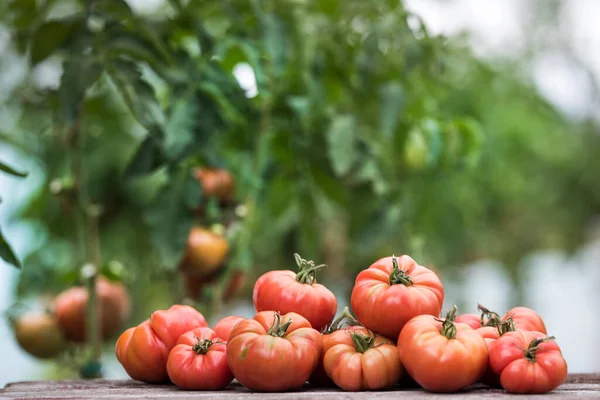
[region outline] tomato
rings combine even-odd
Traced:
[[[17,318],[14,326],[16,339],[19,344],[25,351],[34,356],[41,359],[53,358],[62,352],[66,346],[66,341],[55,317],[49,314],[27,313]]]
[[[229,251],[229,245],[227,240],[224,236],[210,230],[197,226],[192,228],[188,236],[186,253],[181,265],[181,269],[188,273],[193,274],[199,277],[207,277],[216,272],[224,263]]]
[[[130,328],[119,337],[116,344],[116,357],[131,378],[149,383],[161,383],[168,381],[168,375],[166,367],[169,352],[175,345],[180,336],[186,332],[199,327],[207,327],[206,321],[202,314],[192,307],[180,305],[174,305],[167,310],[160,310],[153,312],[150,318],[136,327]]]
[[[191,273],[183,272],[183,279],[185,287],[186,296],[196,300],[201,299],[205,288],[217,284],[222,271],[217,271],[216,273],[207,277],[198,275]],[[246,283],[246,272],[237,269],[236,271],[232,272],[224,289],[222,297],[223,301],[228,301],[235,297]]]
[[[333,293],[323,285],[316,283],[315,273],[325,267],[325,265],[315,266],[313,262],[302,259],[298,254],[293,254],[300,269],[298,273],[287,270],[278,270],[265,273],[256,281],[253,292],[253,302],[257,312],[272,310],[283,313],[296,312],[306,318],[315,329],[321,330],[333,321],[337,308],[337,301]]]
[[[455,307],[443,321],[431,315],[422,315],[412,318],[403,328],[398,339],[398,348],[400,360],[407,371],[416,382],[428,391],[437,392],[453,392],[464,388],[474,383],[482,376],[486,369],[488,361],[488,351],[484,339],[474,330],[466,324],[453,322],[456,309]]]
[[[541,317],[532,309],[525,307],[516,307],[509,310],[502,319],[498,313],[489,310],[485,307],[481,305],[478,305],[478,309],[482,312],[481,320],[483,326],[497,326],[511,317],[514,324],[515,329],[547,333],[545,325]]]
[[[439,316],[442,306],[444,295],[442,284],[437,275],[428,269],[417,264],[411,257],[404,255],[398,258],[394,256],[380,259],[358,274],[351,296],[351,306],[358,320],[367,328],[386,337],[397,338],[403,326],[413,317],[424,314]]]
[[[215,325],[214,330],[217,336],[218,337],[225,341],[228,341],[232,330],[239,321],[246,319],[239,316],[229,316],[222,319]]]
[[[226,387],[233,379],[227,363],[226,348],[226,342],[220,339],[214,331],[206,327],[200,327],[185,333],[179,337],[175,346],[169,353],[166,367],[168,375],[172,382],[180,388],[188,390],[218,390]]]
[[[503,388],[512,393],[545,393],[554,389],[563,383],[567,376],[567,365],[559,347],[554,341],[554,337],[547,337],[545,333],[521,330],[507,333],[490,345],[489,355],[490,365],[493,371],[500,376],[500,381]]]
[[[202,185],[203,195],[208,198],[214,197],[223,203],[227,203],[231,201],[233,197],[235,189],[235,184],[232,176],[226,169],[217,169],[199,168],[195,170],[195,175]]]
[[[120,283],[112,282],[102,277],[98,277],[96,281],[96,289],[98,310],[102,332],[102,336],[105,340],[116,334],[130,314],[130,300],[126,288]],[[59,294],[55,301],[54,308],[59,324],[67,339],[76,342],[84,342],[86,339],[88,290],[83,287],[73,287]]]
[[[321,331],[321,337],[322,343],[333,333],[342,330],[349,332],[361,328],[360,323],[350,314],[348,307],[345,308],[342,313],[327,327]],[[310,383],[316,386],[323,387],[335,387],[336,385],[326,372],[323,365],[323,358],[324,354],[322,353],[320,357],[320,360],[315,370],[309,379]]]
[[[313,329],[307,319],[300,315],[292,312],[282,315],[273,311],[263,311],[256,314],[253,319],[246,319],[240,322],[234,327],[227,345],[227,356],[228,364],[235,378],[242,384],[252,390],[275,392],[296,389],[303,385],[317,366],[322,349],[320,334],[317,330]]]
[[[491,344],[500,337],[500,333],[498,327],[485,326],[487,327],[481,327],[476,329],[476,332],[485,340],[488,351]],[[491,387],[500,387],[500,380],[498,375],[494,373],[489,366],[489,362],[486,368],[486,370],[480,379],[481,382]]]
[[[323,340],[324,368],[327,374],[335,383],[340,388],[347,391],[378,390],[390,387],[398,383],[402,373],[402,368],[395,343],[391,340],[374,334],[365,328],[357,328],[350,332],[341,330],[331,334]]]
[[[481,327],[481,319],[480,315],[474,314],[461,314],[463,315],[458,315],[455,320],[455,322],[457,322],[464,323],[468,325],[473,329],[477,329]]]

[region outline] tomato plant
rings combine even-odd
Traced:
[[[206,327],[201,327],[182,334],[177,341],[175,347],[169,352],[166,369],[171,381],[180,388],[188,390],[217,390],[225,387],[234,379],[227,364],[226,343],[214,331]]]
[[[311,327],[310,322],[302,316],[293,312],[282,315],[273,311],[263,311],[256,314],[253,319],[247,319],[240,322],[234,327],[227,345],[227,358],[229,366],[235,378],[242,384],[252,390],[269,391],[281,391],[297,389],[305,383],[318,364],[322,348],[322,344],[319,332]]]
[[[256,281],[253,291],[253,303],[257,312],[270,310],[274,310],[283,313],[295,312],[306,318],[315,329],[321,330],[333,321],[337,308],[337,301],[333,293],[324,286],[316,282],[316,272],[323,269],[325,265],[315,266],[314,262],[302,259],[298,254],[293,254],[299,269],[298,273],[288,270],[276,270],[265,273]]]
[[[110,338],[119,331],[130,313],[130,300],[126,289],[121,283],[111,282],[105,278],[99,277],[96,282],[97,306],[103,339]],[[72,287],[58,295],[55,300],[54,309],[60,327],[63,331],[67,339],[76,342],[84,342],[86,338],[87,327],[86,323],[88,311],[87,307],[88,299],[88,291],[82,287]]]
[[[439,316],[444,298],[442,283],[434,272],[416,263],[411,257],[404,255],[398,258],[394,256],[380,259],[358,274],[351,296],[351,306],[358,320],[367,328],[388,338],[397,338],[403,326],[413,317],[424,314]]]
[[[415,317],[406,324],[399,336],[397,345],[400,359],[406,370],[417,383],[428,391],[437,392],[453,392],[464,388],[476,382],[484,374],[488,361],[488,353],[487,346],[483,338],[468,325],[454,322],[455,306],[443,321],[431,315],[423,315]]]
[[[27,313],[16,318],[14,322],[14,332],[18,343],[24,350],[35,357],[42,359],[53,358],[60,354],[66,348],[66,341],[63,333],[58,324],[58,322],[53,315],[42,313]]]
[[[567,376],[567,364],[558,345],[554,340],[554,337],[547,337],[544,333],[533,331],[526,331],[509,332],[505,334],[490,345],[489,356],[490,365],[493,371],[500,376],[500,383],[505,390],[512,393],[545,393],[554,389],[564,382]]]
[[[180,305],[174,305],[167,310],[160,310],[153,312],[150,318],[136,327],[129,328],[118,338],[115,349],[117,358],[131,378],[149,383],[160,383],[168,380],[168,375],[166,367],[169,352],[175,345],[180,336],[184,333],[199,327],[208,327],[204,316],[192,307]]]
[[[402,368],[395,343],[390,339],[374,334],[365,328],[360,327],[349,331],[341,330],[334,332],[323,340],[323,363],[325,371],[338,387],[346,391],[379,390],[390,387],[398,383],[402,373]]]
[[[228,341],[231,333],[236,324],[245,319],[245,318],[238,316],[228,316],[218,321],[214,328],[215,334],[216,332],[217,337],[225,341]]]
[[[229,245],[227,240],[224,236],[205,228],[196,226],[192,228],[188,236],[186,253],[181,265],[181,269],[189,273],[202,277],[209,276],[217,271],[223,264],[229,252]]]

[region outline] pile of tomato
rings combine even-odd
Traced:
[[[116,343],[116,356],[131,378],[149,383],[171,382],[185,390],[214,390],[224,388],[234,379],[251,390],[270,392],[296,390],[308,382],[317,387],[338,387],[345,391],[384,390],[397,385],[419,387],[432,392],[455,392],[478,382],[514,393],[543,393],[557,388],[567,377],[567,365],[553,337],[547,335],[546,328],[540,316],[529,308],[519,307],[509,310],[504,317],[479,305],[481,315],[472,314],[456,315],[456,306],[441,317],[444,294],[442,283],[435,272],[418,264],[408,256],[382,258],[358,274],[351,294],[351,306],[356,318],[347,309],[336,319],[337,301],[332,292],[316,281],[316,273],[324,267],[295,255],[299,271],[280,270],[267,272],[256,281],[253,292],[253,301],[257,314],[251,319],[234,316],[226,317],[210,329],[201,313],[189,306],[175,305],[167,310],[155,311],[149,319],[123,333]]]

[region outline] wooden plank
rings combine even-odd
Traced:
[[[234,381],[226,390],[205,392],[199,391],[182,391],[172,385],[150,385],[131,380],[64,380],[60,381],[37,381],[9,383],[5,388],[0,390],[0,399],[20,399],[33,398],[50,399],[54,398],[69,399],[112,398],[141,399],[196,399],[201,398],[222,399],[315,399],[376,399],[380,400],[395,399],[415,399],[455,397],[468,399],[505,397],[513,399],[532,398],[528,396],[509,395],[500,390],[490,389],[482,385],[477,385],[458,393],[450,394],[434,394],[415,389],[407,390],[396,389],[387,391],[350,393],[332,389],[321,389],[306,385],[301,391],[281,393],[265,393],[251,392]],[[553,392],[534,398],[600,398],[600,376],[592,374],[571,375],[566,383]]]

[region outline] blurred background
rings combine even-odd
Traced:
[[[224,315],[252,316],[251,292],[254,280],[268,269],[295,269],[293,252],[329,266],[319,279],[337,293],[340,311],[348,302],[355,275],[382,256],[407,254],[440,274],[446,291],[446,309],[455,303],[463,313],[475,312],[478,302],[502,314],[512,306],[525,305],[540,313],[563,350],[571,372],[599,372],[596,307],[600,299],[600,183],[600,52],[600,3],[593,0],[409,0],[353,1],[255,0],[191,1],[178,0],[7,0],[0,3],[0,163],[28,176],[0,173],[0,257],[0,309],[8,316],[0,321],[0,384],[18,380],[75,378],[80,344],[69,344],[69,356],[41,361],[21,350],[13,334],[15,317],[28,310],[53,309],[55,296],[81,282],[81,266],[93,262],[108,279],[122,282],[131,301],[131,312],[116,316],[119,328],[104,342],[102,359],[106,378],[126,378],[114,355],[114,339],[124,328],[141,322],[154,310],[182,302],[198,307],[212,324]]]

